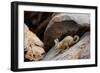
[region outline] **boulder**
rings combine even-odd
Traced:
[[[57,60],[67,60],[80,59],[89,59],[90,57],[90,32],[86,32],[80,39],[80,41],[72,46],[68,49],[65,49],[63,53],[58,52],[61,50],[53,47],[52,47],[44,58],[43,60],[47,61],[54,60],[52,61]]]
[[[44,48],[47,53],[53,45],[54,47],[54,40],[58,38],[60,40],[61,40],[66,36],[70,35],[71,36],[78,35],[80,37],[86,32],[90,30],[90,27],[89,22],[87,22],[88,21],[89,21],[88,15],[87,14],[85,15],[86,14],[81,14],[77,15],[79,14],[73,14],[75,15],[71,14],[73,15],[69,14],[65,13],[67,14],[60,13],[62,14],[58,14],[53,17],[47,26],[45,31],[44,34],[44,41],[43,39],[44,44]],[[86,21],[86,23],[84,20],[82,22],[83,17],[84,19],[86,17],[87,20]],[[80,18],[79,20],[79,15],[80,17]]]
[[[45,52],[43,48],[44,46],[43,42],[37,37],[35,33],[31,32],[28,28],[26,24],[23,26],[25,26],[24,29],[25,29],[24,34],[24,49],[25,55],[24,53],[25,61],[27,60],[30,61],[37,61],[41,59],[43,59]]]

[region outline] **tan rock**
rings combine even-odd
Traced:
[[[44,46],[43,42],[35,35],[36,34],[32,32],[28,29],[27,25],[25,25],[25,29],[24,32],[25,30],[24,35],[25,35],[24,40],[24,51],[26,51],[25,58],[31,61],[33,61],[31,60],[37,61],[43,58],[44,56],[45,51],[44,50],[43,48]]]

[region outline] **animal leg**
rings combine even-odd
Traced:
[[[63,53],[64,52],[64,48],[61,48],[60,53]]]

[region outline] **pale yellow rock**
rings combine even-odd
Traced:
[[[34,60],[32,61],[37,61],[43,58],[44,56],[45,51],[44,50],[43,48],[44,46],[43,42],[35,35],[36,34],[32,32],[28,29],[27,25],[25,25],[25,29],[24,32],[25,30],[24,35],[24,51],[26,51],[25,58],[31,61]]]

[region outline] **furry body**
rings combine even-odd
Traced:
[[[77,35],[73,36],[75,37],[70,36],[66,36],[63,40],[59,42],[59,40],[57,39],[54,40],[55,44],[55,48],[60,49],[61,49],[62,53],[63,52],[65,48],[70,48],[70,46],[71,46],[79,41],[79,36]]]

